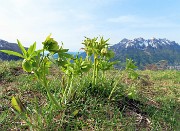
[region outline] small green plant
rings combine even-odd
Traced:
[[[91,65],[90,61],[84,60],[83,60],[81,56],[79,59],[77,55],[75,59],[74,57],[73,61],[72,59],[68,59],[68,62],[62,67],[62,71],[68,76],[67,85],[64,91],[63,90],[62,103],[66,103],[68,97],[69,100],[70,98],[73,94],[72,91],[73,87],[73,83],[74,77],[78,77],[79,75],[81,78],[84,72],[88,72],[90,70],[91,66]]]
[[[112,95],[115,91],[117,87],[117,85],[119,82],[124,76],[125,75],[127,74],[128,76],[128,78],[133,79],[137,79],[139,75],[138,74],[135,70],[137,67],[133,61],[134,60],[130,59],[126,58],[126,65],[125,70],[121,73],[123,74],[120,74],[118,78],[114,83],[114,85],[109,96],[109,100],[112,96]],[[128,93],[128,96],[135,97],[135,95],[136,91],[134,87],[131,87],[130,93]]]
[[[130,59],[126,58],[126,63],[125,72],[129,73],[128,74],[128,77],[132,79],[137,79],[139,75],[138,74],[135,70],[137,67],[135,64],[132,59]]]
[[[99,69],[102,69],[103,73],[106,70],[110,69],[110,67],[115,63],[112,63],[108,62],[109,58],[111,58],[113,56],[113,52],[109,50],[108,49],[108,45],[110,44],[106,43],[110,40],[109,39],[105,40],[103,39],[105,38],[101,37],[98,39],[98,37],[96,37],[92,39],[85,37],[85,39],[83,43],[81,44],[84,44],[85,48],[83,48],[85,51],[87,55],[87,60],[90,60],[91,56],[93,56],[93,72],[92,81],[92,85],[95,86],[97,82],[98,73]]]
[[[112,54],[115,54],[111,51],[109,52],[110,54],[110,56],[106,57],[105,56],[99,60],[98,68],[102,71],[102,78],[103,80],[105,76],[105,72],[113,68],[114,65],[118,63],[118,61],[110,61],[110,57],[111,59],[114,55]]]

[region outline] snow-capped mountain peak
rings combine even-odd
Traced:
[[[117,60],[125,63],[126,61],[125,57],[126,58],[130,58],[133,59],[136,63],[138,67],[142,67],[148,64],[155,63],[156,63],[162,60],[166,60],[171,65],[179,65],[180,63],[180,45],[174,41],[171,41],[165,38],[162,39],[158,38],[145,39],[140,37],[141,38],[136,38],[131,40],[127,39],[124,39],[122,40],[118,43],[109,48],[115,52],[115,56],[113,59],[113,60]]]
[[[149,47],[157,48],[161,46],[167,46],[174,45],[178,45],[175,41],[171,41],[165,38],[162,39],[158,38],[158,39],[156,38],[146,39],[139,37],[140,38],[136,38],[132,40],[130,40],[125,38],[121,40],[118,44],[119,44],[124,47],[126,48],[133,47],[137,48],[142,49]]]

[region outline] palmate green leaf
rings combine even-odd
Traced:
[[[74,58],[73,57],[73,55],[72,55],[68,53],[67,53],[69,49],[64,49],[60,48],[57,53],[58,53],[58,57],[62,59]]]
[[[65,53],[61,54],[64,56],[61,57],[72,58],[74,57],[72,55],[67,53]]]
[[[28,52],[29,57],[33,54],[36,48],[36,42],[34,42],[33,45],[30,46],[27,52]]]
[[[32,70],[32,66],[30,62],[31,61],[29,61],[25,59],[24,59],[22,63],[22,67],[24,71],[29,72],[33,71]]]
[[[70,49],[64,49],[61,47],[58,51],[57,53],[60,54],[68,53],[68,50]]]
[[[68,52],[69,49],[64,49],[61,47],[59,51],[59,52],[63,52],[62,53]]]
[[[17,52],[8,50],[0,50],[0,51],[9,55],[12,55],[17,56],[23,58],[25,57],[21,54]]]
[[[26,53],[27,53],[25,49],[22,45],[20,41],[17,39],[18,45],[21,50],[24,57],[27,58]]]

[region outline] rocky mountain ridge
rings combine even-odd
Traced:
[[[124,63],[126,58],[130,58],[134,60],[138,66],[138,67],[142,67],[148,64],[156,63],[162,60],[166,60],[167,61],[169,65],[179,65],[180,63],[180,45],[174,41],[171,41],[165,38],[163,39],[158,38],[146,39],[139,37],[141,38],[136,38],[132,40],[127,39],[125,38],[123,39],[118,43],[110,47],[115,53],[115,58],[114,56],[113,60],[118,60]]]
[[[145,39],[140,37],[141,38],[136,38],[132,40],[127,39],[125,38],[121,40],[118,44],[112,45],[115,46],[119,46],[127,48],[130,47],[136,47],[134,48],[144,49],[150,47],[157,48],[161,46],[179,46],[179,44],[174,41],[171,41],[165,38],[161,39],[160,38],[156,39],[156,38],[149,39]]]

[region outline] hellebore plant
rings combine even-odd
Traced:
[[[55,98],[51,93],[49,88],[48,85],[49,82],[46,76],[49,72],[49,68],[51,63],[49,55],[50,56],[56,53],[61,54],[67,51],[61,47],[60,48],[58,44],[53,38],[49,37],[52,35],[49,35],[43,43],[43,49],[35,51],[36,49],[36,42],[32,45],[30,47],[26,52],[26,50],[22,45],[19,40],[17,40],[19,48],[21,49],[22,54],[21,54],[17,52],[6,50],[2,50],[0,51],[10,55],[14,55],[23,58],[22,67],[24,71],[29,72],[34,72],[34,73],[37,78],[42,84],[45,88],[48,96],[53,105],[55,105],[58,109],[62,109],[60,105]],[[50,53],[46,55],[45,56],[45,51],[49,51]],[[63,57],[66,57],[66,55],[62,56],[61,60],[65,58]]]
[[[92,84],[93,86],[96,85],[98,75],[99,65],[101,61],[102,58],[104,57],[108,57],[110,54],[108,49],[108,45],[110,44],[106,43],[110,40],[109,39],[105,40],[103,39],[105,38],[101,37],[100,38],[98,41],[98,37],[96,37],[92,39],[85,37],[85,39],[83,43],[82,43],[85,47],[83,48],[85,51],[87,55],[87,60],[90,60],[90,56],[93,56],[93,63],[94,61],[93,67],[93,71]],[[106,61],[106,59],[103,60]]]

